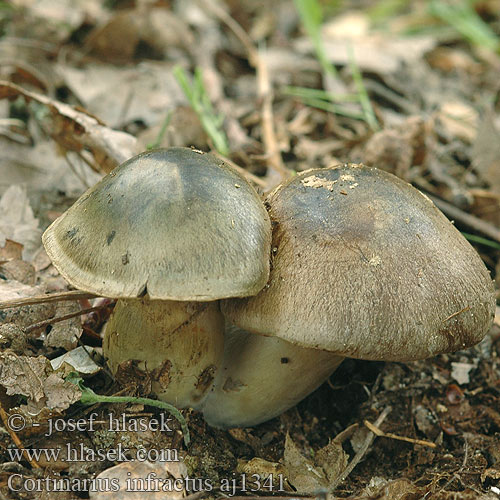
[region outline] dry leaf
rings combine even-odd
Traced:
[[[61,347],[68,351],[69,351],[75,348],[82,333],[82,328],[80,318],[79,316],[63,321],[54,323],[44,342],[44,346],[55,347]],[[58,317],[66,315],[75,312],[75,313],[81,310],[81,308],[77,302],[73,302],[61,302],[57,304],[55,316]]]
[[[81,394],[76,385],[65,381],[55,374],[48,359],[43,356],[33,357],[19,356],[11,352],[5,352],[0,355],[0,384],[4,386],[8,395],[23,395],[28,398],[26,409],[32,414],[37,414],[44,408],[61,411],[80,399]]]
[[[89,64],[81,69],[65,65],[58,66],[58,70],[68,86],[83,104],[88,111],[97,115],[111,127],[120,128],[135,121],[141,121],[147,126],[152,126],[166,119],[168,112],[180,104],[186,104],[186,99],[172,72],[174,64],[166,62],[143,62],[132,67],[115,67],[103,64]]]
[[[312,461],[303,456],[288,433],[285,442],[285,447],[283,459],[285,470],[285,476],[290,484],[294,487],[297,492],[307,494],[312,494],[328,486],[328,482],[321,467],[313,464]]]
[[[23,245],[10,239],[6,239],[4,246],[0,248],[0,261],[7,260],[18,260],[22,259],[22,255]]]
[[[378,477],[373,477],[370,481],[369,485],[364,489],[364,494],[362,494],[357,498],[384,500],[416,500],[421,497],[422,491],[406,479],[399,479],[392,481],[388,481]]]
[[[468,143],[472,143],[475,139],[478,126],[479,117],[477,112],[472,106],[459,101],[449,101],[441,104],[440,109],[437,114],[438,119],[445,130],[446,135],[451,138],[458,138]]]
[[[348,456],[344,451],[341,444],[333,440],[327,445],[316,452],[314,460],[318,465],[322,467],[329,482],[334,482],[346,468],[348,463]]]
[[[59,190],[70,196],[78,196],[90,186],[94,184],[102,177],[91,170],[89,166],[74,154],[71,159],[74,166],[78,171],[78,175],[71,169],[65,157],[61,156],[59,147],[51,139],[38,141],[33,147],[29,144],[18,144],[0,137],[0,148],[2,152],[0,160],[0,196],[12,185],[17,184],[25,186],[31,199],[40,198],[31,196],[34,194],[38,195],[43,192]]]
[[[272,480],[273,487],[277,489],[281,486],[285,486],[283,478],[287,478],[286,473],[286,469],[282,464],[271,462],[261,458],[256,457],[243,464],[238,464],[237,471],[242,474],[244,474],[249,478],[255,477],[254,475],[259,476],[259,480],[261,484],[269,484],[265,481],[271,478]]]
[[[7,323],[14,323],[20,327],[25,327],[54,316],[55,310],[55,303],[43,303],[45,304],[29,305],[21,307],[4,309],[0,309],[0,321]],[[12,280],[5,281],[0,278],[0,302],[6,302],[44,294],[46,290],[44,286],[31,286]]]
[[[5,352],[0,355],[0,384],[4,386],[8,395],[15,395],[20,394],[26,396],[37,404],[44,396],[43,384],[51,370],[50,364],[47,358],[43,356],[34,357],[22,356],[18,356],[13,353]]]
[[[490,111],[484,114],[480,121],[473,146],[472,153],[473,165],[483,179],[489,183],[493,192],[500,194],[500,133],[495,124],[493,113]]]
[[[477,367],[476,365],[468,363],[458,362],[452,362],[451,365],[452,366],[451,377],[459,383],[460,385],[467,384],[470,382],[469,372]]]
[[[7,98],[11,99],[22,95],[27,102],[34,101],[47,107],[50,113],[47,118],[50,122],[47,127],[53,139],[64,149],[78,152],[84,149],[89,150],[93,155],[97,164],[104,172],[109,172],[116,166],[137,153],[136,149],[136,139],[129,134],[111,129],[102,124],[98,119],[85,112],[76,110],[74,107],[51,99],[45,96],[28,91],[11,82],[0,82],[0,99]]]
[[[394,73],[405,64],[409,65],[419,63],[425,54],[434,48],[438,40],[432,36],[397,37],[388,32],[369,32],[366,25],[368,21],[361,18],[369,16],[365,13],[356,13],[350,12],[345,16],[337,16],[330,22],[324,23],[322,30],[324,49],[330,61],[336,65],[348,65],[351,59],[350,50],[354,55],[354,59],[359,68],[364,71],[370,71],[381,75]],[[313,53],[313,44],[307,36],[296,40],[293,45],[300,54]]]
[[[60,411],[65,409],[80,399],[81,393],[76,385],[66,381],[57,374],[55,373],[51,373],[44,382],[43,386],[44,394],[46,398],[45,406],[49,409],[55,409]]]
[[[11,186],[3,195],[0,199],[0,245],[2,245],[9,239],[16,241],[24,246],[23,253],[24,260],[30,260],[41,244],[40,240],[41,234],[39,227],[39,221],[35,218],[25,189],[20,186]]]
[[[51,365],[54,370],[64,374],[68,374],[72,371],[76,371],[80,374],[87,375],[93,375],[99,372],[102,368],[94,361],[93,357],[98,355],[97,354],[94,348],[88,347],[80,346],[56,358],[51,360]]]
[[[0,323],[0,350],[4,351],[8,349],[18,354],[23,354],[27,346],[28,346],[26,336],[22,329],[16,325],[12,323]]]
[[[118,11],[109,21],[95,29],[88,37],[86,41],[86,47],[95,54],[108,62],[112,61],[122,63],[131,61],[135,56],[140,43],[148,49],[149,53],[157,58],[165,58],[173,47],[182,48],[191,46],[194,42],[194,38],[189,28],[180,17],[175,15],[163,7],[152,7],[143,2],[138,8]]]

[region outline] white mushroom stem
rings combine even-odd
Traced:
[[[326,351],[301,347],[274,337],[266,337],[249,333],[233,326],[226,327],[223,363],[217,374],[214,385],[201,408],[205,419],[209,425],[224,428],[253,426],[277,416],[296,404],[322,384],[335,370],[344,358]]]
[[[181,408],[187,407],[198,408],[211,387],[218,367],[222,361],[224,337],[224,321],[217,302],[195,302],[153,301],[144,299],[119,300],[106,327],[103,349],[111,370],[115,374],[120,364],[134,360],[139,360],[138,367],[151,377],[153,392],[162,400]]]

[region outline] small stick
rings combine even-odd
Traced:
[[[9,423],[8,416],[0,403],[0,416],[3,422],[6,429],[15,445],[16,445],[18,449],[22,450],[27,460],[31,465],[34,469],[41,469],[40,465],[36,461],[36,460],[30,457],[26,451],[20,439],[17,435],[14,430],[11,429]]]
[[[290,176],[290,172],[284,165],[279,148],[275,132],[273,110],[272,106],[273,100],[273,94],[266,62],[263,56],[264,49],[260,49],[257,53],[255,65],[257,75],[258,91],[258,95],[261,102],[261,118],[262,138],[265,150],[268,158],[269,168],[267,176],[269,181],[268,191]]]
[[[393,439],[421,445],[430,447],[431,448],[436,448],[437,446],[435,443],[428,441],[401,436],[396,435],[392,433],[386,433],[373,424],[366,420],[365,419],[364,423],[367,428],[376,435],[380,437],[385,437]]]
[[[240,41],[247,51],[249,64],[256,69],[258,97],[261,102],[261,116],[262,138],[269,165],[268,172],[268,182],[266,187],[270,190],[290,175],[290,171],[285,166],[282,159],[277,142],[274,127],[274,122],[272,106],[273,96],[267,67],[264,57],[262,57],[263,50],[259,51],[255,46],[252,40],[239,23],[232,18],[228,13],[215,2],[204,3],[204,7],[212,11],[214,15],[228,27]]]
[[[470,308],[470,306],[467,306],[462,309],[452,314],[442,321],[445,322],[464,312],[468,311]]]
[[[434,203],[437,207],[449,217],[456,220],[465,225],[481,233],[498,242],[500,242],[500,230],[493,225],[461,210],[457,207],[427,192],[426,194]]]
[[[28,297],[20,299],[17,299],[0,302],[0,310],[10,308],[21,307],[21,306],[55,302],[77,300],[99,297],[96,295],[78,290],[71,291],[51,294]]]
[[[338,486],[341,483],[345,480],[367,452],[375,437],[375,433],[370,433],[365,440],[365,441],[360,449],[346,468],[333,482],[330,486],[330,491],[333,492]],[[390,412],[392,407],[387,406],[382,412],[375,422],[376,427],[380,426]]]
[[[64,321],[75,317],[84,315],[104,308],[109,305],[101,305],[89,308],[88,308],[61,316],[56,317],[49,319],[30,325],[24,329],[25,333],[30,333],[36,330],[58,322]]]
[[[261,188],[265,188],[268,184],[262,178],[255,175],[240,166],[234,162],[230,159],[222,155],[216,151],[214,151],[211,153],[227,163],[239,173],[244,176],[247,180]]]

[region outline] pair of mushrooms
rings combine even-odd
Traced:
[[[472,346],[481,340],[492,323],[495,306],[494,288],[487,269],[473,248],[427,197],[405,182],[379,169],[350,164],[306,171],[277,187],[263,203],[253,188],[242,176],[214,156],[183,147],[142,153],[122,164],[86,193],[44,232],[43,243],[56,268],[75,287],[92,293],[119,299],[105,332],[104,352],[114,373],[124,361],[137,360],[153,380],[152,389],[159,398],[180,407],[192,407],[203,412],[206,422],[217,427],[252,426],[274,417],[298,402],[328,378],[345,357],[375,360],[416,360]]]

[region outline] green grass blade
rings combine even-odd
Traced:
[[[204,129],[212,141],[214,148],[222,155],[227,156],[230,151],[227,137],[223,129],[223,117],[216,114],[204,86],[202,72],[200,68],[196,68],[191,82],[184,69],[180,66],[176,66],[173,71],[174,76],[187,98],[192,108],[197,114]]]
[[[379,127],[371,102],[363,82],[362,76],[358,66],[356,63],[352,46],[349,46],[349,65],[358,94],[360,103],[362,107],[365,120],[373,131],[377,131]]]

